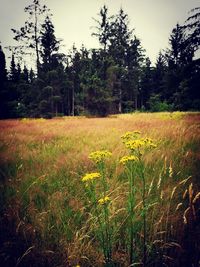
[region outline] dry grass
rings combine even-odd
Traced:
[[[158,144],[158,149],[146,155],[148,190],[151,201],[148,220],[149,228],[149,238],[152,246],[161,248],[166,257],[175,257],[174,253],[178,248],[173,250],[166,246],[167,242],[178,241],[181,246],[185,246],[184,241],[185,225],[190,220],[190,226],[196,222],[199,205],[199,193],[200,185],[198,181],[199,177],[200,141],[200,113],[170,113],[146,114],[137,113],[101,118],[70,117],[50,120],[12,120],[0,121],[0,152],[2,187],[6,191],[3,211],[14,223],[15,231],[24,235],[25,239],[30,239],[31,245],[25,249],[18,257],[18,261],[22,262],[33,253],[33,245],[41,250],[44,256],[46,252],[59,253],[62,266],[74,266],[79,263],[83,266],[101,266],[103,262],[101,250],[97,249],[98,243],[91,228],[92,223],[88,214],[84,190],[81,180],[82,175],[87,172],[95,170],[95,166],[88,158],[89,153],[96,150],[106,149],[112,152],[113,156],[107,163],[107,168],[112,200],[111,215],[117,226],[116,242],[114,249],[113,257],[120,266],[127,266],[126,243],[123,239],[126,216],[124,209],[127,195],[127,183],[122,167],[119,163],[119,158],[127,153],[120,139],[121,135],[128,131],[140,130],[143,136],[153,138]],[[142,239],[142,232],[138,232],[139,244]],[[137,208],[139,215],[140,203]],[[184,183],[189,176],[193,176]]]

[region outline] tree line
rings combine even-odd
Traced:
[[[47,6],[42,4],[42,0],[33,0],[31,4],[25,8],[28,18],[23,27],[18,30],[12,29],[17,46],[8,47],[12,53],[9,72],[7,72],[5,55],[1,46],[0,49],[0,118],[41,117],[48,118],[65,115],[86,115],[105,116],[112,114],[130,112],[137,110],[148,111],[200,110],[200,60],[195,55],[200,45],[200,7],[191,11],[191,15],[183,25],[177,24],[172,31],[169,40],[169,48],[159,52],[155,66],[152,66],[151,61],[146,55],[140,40],[129,26],[129,18],[122,8],[114,16],[108,16],[108,9],[105,5],[101,8],[95,23],[95,29],[92,35],[99,40],[100,49],[87,49],[83,44],[80,50],[73,46],[66,55],[59,52],[62,41],[56,37],[51,13]],[[30,56],[34,60],[36,68],[31,70],[24,64],[20,64],[20,59]]]

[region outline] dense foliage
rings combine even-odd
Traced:
[[[54,27],[49,9],[38,0],[33,0],[32,4],[25,8],[30,18],[25,22],[25,26],[19,30],[11,29],[15,34],[14,38],[18,43],[18,47],[12,48],[12,57],[9,71],[6,70],[4,51],[0,48],[0,97],[1,105],[0,118],[35,117],[41,117],[50,118],[54,116],[69,115],[88,115],[105,116],[109,114],[129,112],[136,110],[150,111],[181,110],[199,110],[200,104],[200,93],[199,89],[200,79],[200,60],[195,56],[200,45],[199,26],[199,8],[195,9],[184,25],[176,25],[171,34],[169,40],[170,48],[159,53],[155,66],[151,65],[150,59],[146,56],[140,40],[134,35],[134,31],[129,29],[128,16],[121,7],[119,14],[109,17],[107,7],[103,6],[100,11],[99,17],[95,22],[95,31],[92,35],[99,40],[100,48],[89,50],[83,46],[79,51],[75,46],[65,55],[59,52],[60,42],[55,35]],[[35,59],[35,70],[29,69],[19,59],[29,52]]]

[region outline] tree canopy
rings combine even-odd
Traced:
[[[93,36],[99,40],[100,49],[87,49],[84,45],[79,49],[74,45],[67,55],[60,53],[60,41],[56,35],[51,13],[47,6],[42,4],[42,0],[32,0],[31,4],[24,8],[29,17],[23,26],[18,30],[12,29],[17,45],[12,50],[10,69],[6,70],[5,54],[0,46],[0,76],[1,118],[20,117],[43,117],[50,118],[54,116],[71,115],[86,115],[105,116],[115,113],[131,112],[137,110],[147,111],[180,110],[199,110],[200,106],[200,60],[195,56],[200,44],[200,7],[194,9],[184,25],[176,24],[169,37],[169,48],[162,51],[158,54],[155,66],[153,66],[144,49],[141,41],[135,34],[134,29],[130,29],[128,14],[121,8],[117,14],[109,16],[108,7],[104,5],[99,11],[98,18],[94,19]],[[28,51],[34,54],[36,69],[28,69],[28,65],[22,64],[18,55],[22,56]]]

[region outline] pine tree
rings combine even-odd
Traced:
[[[109,52],[112,56],[117,67],[118,67],[117,74],[117,80],[114,95],[118,103],[118,112],[121,113],[122,111],[122,102],[124,93],[123,90],[123,84],[125,76],[126,68],[126,60],[127,50],[129,46],[131,37],[132,31],[129,30],[128,25],[128,15],[124,13],[123,9],[120,9],[119,13],[116,15],[114,20],[111,25],[111,30],[110,41]]]
[[[167,100],[169,104],[174,104],[176,109],[180,107],[177,100],[182,93],[183,89],[183,85],[189,84],[186,82],[182,82],[185,80],[190,79],[192,69],[189,67],[192,63],[194,55],[194,50],[193,46],[188,44],[186,36],[182,26],[181,27],[178,23],[174,29],[173,29],[169,39],[170,49],[166,52],[167,70],[164,79],[164,86],[163,90],[162,95],[163,100]]]
[[[54,61],[54,57],[58,51],[59,49],[59,42],[56,38],[54,32],[54,27],[49,17],[47,16],[45,20],[44,24],[42,24],[41,35],[41,56],[43,61],[42,68],[46,71],[52,70],[54,66],[53,65]]]
[[[15,57],[13,53],[12,55],[10,67],[10,74],[9,76],[11,81],[13,82],[17,82],[18,80],[18,72],[15,61]]]
[[[170,64],[174,65],[174,68],[176,65],[176,67],[187,64],[191,62],[194,55],[194,49],[191,44],[190,46],[186,38],[185,31],[184,33],[183,27],[181,27],[178,23],[175,28],[172,31],[169,41],[170,47],[169,56]]]
[[[3,51],[1,45],[0,47],[0,86],[3,87],[3,83],[7,80],[7,75],[6,64],[5,55]]]
[[[94,19],[98,26],[96,28],[97,32],[93,33],[92,32],[92,36],[94,36],[98,37],[99,42],[103,47],[104,52],[106,51],[109,41],[110,34],[111,28],[110,21],[111,17],[108,17],[108,9],[105,5],[100,9],[99,16],[100,16],[100,20],[99,21],[95,19]]]
[[[142,66],[144,59],[144,49],[142,48],[140,40],[135,36],[134,35],[134,39],[131,39],[129,45],[127,49],[126,61],[127,69],[127,78],[126,76],[127,82],[125,88],[126,96],[126,100],[128,108],[128,110],[133,110],[133,109],[137,110],[141,105],[138,100],[140,96],[140,92],[141,88],[140,87],[140,83],[142,72]]]
[[[36,58],[36,62],[37,72],[39,72],[40,62],[40,37],[41,25],[41,21],[43,21],[43,16],[48,13],[49,13],[49,10],[46,5],[41,4],[42,0],[32,0],[32,3],[26,7],[25,8],[24,10],[29,16],[28,20],[26,20],[24,26],[19,29],[20,30],[12,29],[11,29],[15,35],[14,39],[22,44],[26,48],[23,50],[33,50]]]
[[[200,45],[200,7],[197,7],[193,9],[192,8],[191,13],[193,13],[186,21],[185,25],[183,27],[187,36],[187,41],[189,45],[192,45],[195,51],[199,49]]]
[[[71,68],[71,78],[72,82],[71,93],[71,115],[73,116],[75,115],[76,103],[76,96],[80,90],[80,75],[81,65],[80,63],[81,59],[81,55],[80,53],[75,46],[74,44],[70,55],[71,63],[72,64],[70,70]]]
[[[109,51],[111,32],[111,19],[113,18],[108,16],[108,8],[104,5],[100,10],[99,14],[100,18],[99,21],[95,20],[98,26],[96,27],[97,31],[97,32],[92,34],[93,36],[97,36],[102,47],[103,48],[99,50],[98,57],[102,60],[98,61],[99,67],[97,76],[101,79],[101,92],[103,95],[103,91],[105,92],[105,96],[104,100],[107,99],[107,93],[110,89],[107,82],[108,78],[107,76],[108,72],[110,58]],[[93,59],[95,59],[94,54],[95,56],[95,52],[93,49]],[[109,102],[112,102],[111,98]],[[107,113],[107,110],[106,112],[103,113]]]
[[[153,72],[153,92],[151,93],[158,94],[162,94],[164,89],[164,78],[166,74],[167,68],[167,64],[166,59],[164,54],[160,51],[156,61],[155,68]]]
[[[128,16],[121,7],[119,13],[115,16],[108,17],[108,10],[105,5],[100,11],[100,21],[98,21],[97,33],[92,35],[98,36],[100,44],[103,45],[103,50],[98,54],[102,59],[102,66],[98,66],[98,70],[102,70],[102,75],[99,76],[104,82],[105,91],[112,90],[110,101],[112,104],[112,111],[120,113],[124,110],[129,110],[135,108],[137,109],[137,100],[139,92],[139,83],[141,72],[141,63],[143,59],[143,53],[140,42],[136,37],[132,37],[133,30],[129,30],[129,23]],[[110,95],[109,91],[107,95]]]
[[[0,108],[0,118],[4,118],[6,117],[7,109],[6,105],[7,99],[7,92],[6,87],[7,75],[6,64],[5,55],[3,51],[1,45],[0,48]]]
[[[26,83],[29,83],[29,72],[25,64],[23,70],[23,71],[21,75],[22,80]]]
[[[153,71],[151,66],[151,62],[149,58],[147,56],[145,65],[142,69],[142,71],[140,85],[141,92],[140,93],[140,97],[141,105],[140,103],[141,108],[148,109],[149,109],[148,102],[149,99],[151,94],[152,94],[153,86]]]
[[[32,67],[29,74],[30,82],[32,84],[35,78],[35,75],[33,70]]]

